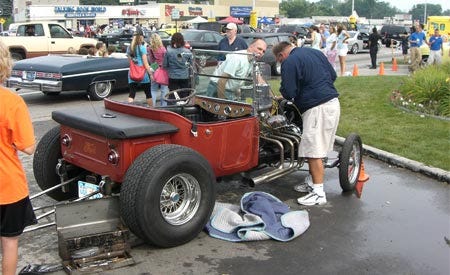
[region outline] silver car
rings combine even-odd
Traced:
[[[347,40],[348,44],[348,50],[350,53],[357,54],[359,51],[364,50],[369,50],[368,41],[369,34],[364,32],[356,31],[348,31],[349,36],[351,37]]]

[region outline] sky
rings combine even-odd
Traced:
[[[383,0],[379,0],[381,1],[390,3],[390,5],[395,7],[401,10],[406,12],[410,10],[414,5],[427,3],[428,4],[440,4],[443,10],[444,11],[450,9],[450,1],[446,0],[395,0],[391,1]]]
[[[377,1],[390,3],[390,5],[399,9],[402,11],[407,12],[411,9],[414,5],[427,3],[432,4],[440,4],[443,10],[444,11],[450,9],[450,1],[448,0],[379,0]],[[320,0],[309,0],[309,2],[317,2]],[[357,10],[357,7],[355,7],[355,10]]]

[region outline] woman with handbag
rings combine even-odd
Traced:
[[[128,102],[131,103],[133,102],[138,88],[140,85],[144,90],[145,94],[147,103],[150,107],[153,106],[152,97],[150,87],[150,79],[151,69],[147,57],[147,50],[144,44],[144,37],[143,32],[141,28],[137,27],[135,33],[134,31],[133,38],[131,44],[127,49],[127,54],[130,64],[130,70],[128,76],[129,89],[130,89],[129,93]]]
[[[160,37],[157,33],[153,33],[150,37],[149,52],[149,58],[152,69],[152,74],[150,75],[151,81],[151,91],[153,102],[153,106],[156,106],[156,102],[158,89],[160,90],[161,96],[160,102],[161,106],[167,106],[167,102],[163,99],[169,90],[168,85],[168,73],[162,66],[164,58],[166,54],[166,49],[163,44]],[[157,64],[157,66],[153,66],[153,64]]]
[[[170,45],[167,48],[167,52],[164,58],[163,64],[163,68],[167,70],[169,75],[169,90],[171,91],[183,88],[190,88],[190,79],[189,70],[192,57],[191,51],[185,47],[185,42],[182,34],[177,32],[172,36]],[[180,97],[184,97],[185,95],[180,94]]]

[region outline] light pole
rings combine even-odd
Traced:
[[[427,21],[426,13],[427,11],[427,1],[425,0],[424,9],[424,25],[426,25]]]
[[[352,0],[352,7],[351,14],[353,14],[354,8],[354,0]]]

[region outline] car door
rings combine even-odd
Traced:
[[[49,53],[50,51],[49,49],[48,38],[45,36],[42,24],[37,23],[35,24],[30,24],[22,25],[18,26],[17,33],[16,31],[16,36],[20,36],[23,45],[26,45],[27,54],[26,52],[27,59],[28,58],[39,56],[44,52],[44,55]],[[32,34],[27,32],[28,27],[34,30]]]
[[[73,38],[71,34],[61,26],[57,24],[53,24],[49,23],[48,25],[50,32],[49,47],[49,52],[53,54],[57,54],[66,53],[69,47],[73,47]]]

